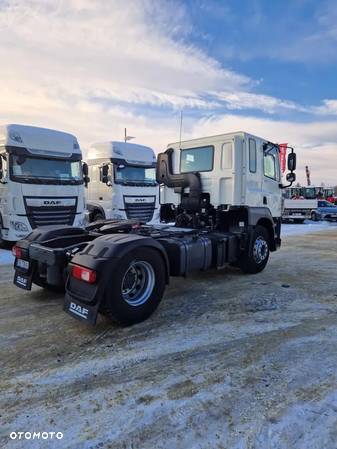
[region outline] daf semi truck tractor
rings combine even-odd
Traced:
[[[192,271],[220,270],[229,264],[239,267],[245,273],[259,273],[266,267],[270,253],[280,248],[281,236],[282,188],[279,155],[279,145],[243,132],[238,132],[170,144],[165,152],[158,155],[156,177],[161,186],[161,224],[145,225],[137,220],[95,222],[83,229],[62,226],[41,232],[34,231],[14,248],[16,258],[14,283],[19,287],[30,290],[32,283],[39,284],[43,278],[48,286],[66,286],[64,309],[75,318],[94,325],[99,312],[124,325],[130,325],[147,319],[158,306],[171,276],[186,276]],[[295,181],[296,154],[291,148],[288,157],[288,173],[286,178],[289,186]]]
[[[153,150],[146,146],[124,142],[111,141],[92,145],[88,152],[87,159],[90,180],[87,191],[87,207],[89,214],[89,221],[108,219],[122,220],[127,219],[136,219],[146,222],[158,221],[159,215],[159,188],[156,179],[156,157]]]
[[[35,228],[50,225],[68,225],[78,227],[84,226],[84,212],[85,208],[84,189],[84,183],[88,180],[82,169],[82,155],[77,139],[72,135],[63,132],[37,127],[12,124],[0,127],[0,239],[5,242],[13,242],[21,239],[29,234]]]

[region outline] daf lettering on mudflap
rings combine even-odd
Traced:
[[[155,178],[160,185],[160,213],[161,223],[149,223],[131,214],[132,219],[118,221],[114,219],[95,221],[84,229],[69,227],[57,227],[44,232],[39,230],[20,242],[16,257],[25,249],[28,253],[28,259],[36,268],[34,283],[45,281],[47,285],[65,287],[65,297],[64,310],[86,323],[95,324],[98,312],[123,325],[131,325],[145,320],[154,312],[160,303],[170,276],[186,276],[192,272],[213,269],[220,270],[229,264],[248,274],[259,274],[267,265],[270,255],[281,246],[282,189],[291,185],[295,180],[296,156],[293,149],[289,147],[287,185],[281,184],[280,145],[243,132],[238,132],[170,144],[165,152],[158,155]],[[129,211],[146,211],[154,201],[155,197],[143,196],[145,201],[135,205],[139,199],[138,195],[126,195],[123,200]],[[133,170],[118,159],[116,163],[115,175],[127,177]]]
[[[88,315],[88,309],[79,305],[74,303],[75,302],[70,302],[69,309],[70,312],[74,313],[82,318],[87,319]]]

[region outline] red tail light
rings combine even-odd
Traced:
[[[20,259],[21,257],[22,259],[22,249],[19,247],[15,245],[12,248],[12,253],[15,257]]]
[[[77,265],[72,265],[71,275],[75,278],[91,284],[96,282],[96,271]]]

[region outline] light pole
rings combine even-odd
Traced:
[[[135,138],[136,137],[130,136],[128,136],[127,133],[127,128],[125,128],[124,137],[124,141],[126,142]]]

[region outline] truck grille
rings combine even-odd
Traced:
[[[140,220],[144,222],[149,222],[153,217],[155,207],[155,203],[153,202],[151,203],[127,203],[125,206],[126,215],[128,219],[135,219]]]
[[[27,217],[32,228],[51,225],[73,225],[77,209],[77,197],[24,197],[24,200]]]
[[[73,224],[76,212],[76,207],[72,206],[63,207],[29,207],[27,213],[30,224],[32,228],[43,226],[52,225],[71,225]]]

